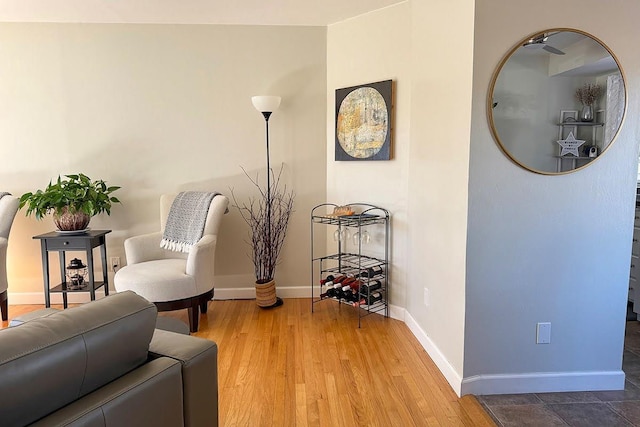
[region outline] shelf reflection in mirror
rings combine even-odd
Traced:
[[[626,93],[623,73],[613,53],[598,39],[582,31],[571,29],[550,29],[527,37],[515,45],[505,56],[494,73],[488,93],[487,107],[489,123],[493,136],[505,154],[522,167],[541,174],[561,174],[585,167],[604,153],[611,144],[620,128],[626,108]],[[592,107],[592,121],[586,121],[587,117],[583,117],[583,104],[577,99],[576,91],[586,85],[599,87],[600,93]],[[571,136],[583,143],[572,142]]]

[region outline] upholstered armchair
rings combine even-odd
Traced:
[[[227,210],[229,199],[222,195],[214,196],[210,203],[202,236],[186,253],[163,249],[161,244],[171,206],[176,195],[161,195],[160,205],[161,223],[161,231],[126,239],[124,245],[127,265],[116,272],[113,283],[118,292],[130,290],[154,303],[159,311],[168,311],[188,308],[190,329],[193,333],[198,330],[199,312],[206,313],[208,301],[213,298],[215,253],[218,234],[222,217]]]
[[[4,322],[8,319],[8,299],[7,292],[8,288],[6,260],[9,235],[14,218],[18,209],[19,199],[10,195],[5,195],[0,198],[0,305],[1,317]]]

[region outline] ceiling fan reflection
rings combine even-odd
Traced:
[[[529,49],[542,49],[553,54],[560,55],[564,55],[564,52],[546,43],[548,42],[549,34],[544,33],[533,37],[524,42],[522,46]]]

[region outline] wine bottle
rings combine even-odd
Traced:
[[[377,292],[365,297],[361,299],[360,300],[360,301],[353,304],[354,306],[363,305],[371,305],[382,300],[382,293],[378,292]]]
[[[340,283],[348,277],[346,276],[341,276],[335,277],[331,276],[332,278],[332,280],[324,282],[325,286],[331,287],[335,285]]]
[[[347,279],[347,277],[346,275],[343,275],[336,277],[331,281],[334,283],[340,283]]]
[[[342,286],[337,292],[340,298],[346,299],[347,296],[353,292],[351,291],[353,286],[358,286],[357,284],[358,280],[353,277],[349,277],[340,283]]]
[[[353,303],[358,301],[359,297],[358,293],[355,291],[347,291],[344,296],[344,299],[348,302],[349,302]]]
[[[326,292],[325,293],[327,297],[335,297],[337,289],[341,288],[343,286],[339,283],[335,283],[337,284],[332,284],[326,288]]]
[[[356,281],[357,279],[353,277],[348,277],[348,278],[342,281],[341,284],[344,286],[348,286]]]
[[[354,291],[358,291],[361,285],[361,281],[354,279],[355,280],[348,282],[346,285],[344,281],[342,284],[345,285],[342,289],[345,292],[350,290]]]
[[[327,282],[332,282],[334,280],[334,276],[333,275],[329,275],[325,278],[320,280],[320,284],[323,285],[329,283]]]
[[[368,277],[371,278],[375,277],[375,276],[383,274],[383,270],[382,266],[375,266],[368,269]]]
[[[382,282],[378,280],[374,280],[376,281],[372,281],[367,284],[362,284],[360,287],[360,291],[363,295],[367,295],[372,293],[373,292],[382,288]]]
[[[357,275],[357,276],[367,278],[372,278],[383,273],[383,270],[381,266],[375,266],[369,268],[365,270],[360,271]]]
[[[342,287],[341,287],[334,289],[334,297],[338,299],[342,299],[345,297],[345,293],[342,289]]]

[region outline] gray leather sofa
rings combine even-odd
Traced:
[[[37,426],[188,426],[209,427],[218,425],[217,346],[212,341],[155,329],[157,312],[155,305],[132,292],[121,292],[99,300],[33,320],[12,328],[0,330],[0,424],[4,427],[32,425]]]

